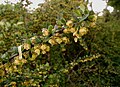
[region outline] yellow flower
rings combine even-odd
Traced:
[[[49,52],[50,51],[50,47],[48,46],[47,45],[46,51]]]
[[[13,68],[11,67],[10,66],[8,70],[11,74],[13,72]]]
[[[69,38],[65,37],[62,38],[62,39],[65,44],[69,43]]]
[[[29,81],[25,81],[23,84],[26,86],[30,85],[29,84]]]
[[[81,27],[83,28],[80,28],[79,32],[82,37],[84,35],[87,34],[88,30],[86,27]]]
[[[40,47],[42,51],[42,54],[44,54],[49,51],[50,51],[50,47],[45,44],[41,44],[43,45]]]
[[[84,60],[80,60],[80,62],[84,62]]]
[[[55,39],[58,44],[61,44],[62,43],[62,39],[58,38]]]
[[[63,69],[63,73],[68,73],[69,71],[67,69]]]
[[[40,50],[39,49],[35,49],[35,54],[36,52],[38,56],[40,54]]]
[[[75,31],[75,28],[70,28],[69,32],[70,31],[72,33],[76,32]]]
[[[32,40],[36,39],[36,36],[35,36],[31,38]]]
[[[77,32],[79,31],[75,31],[73,34],[73,36],[77,37],[78,39],[80,36]]]
[[[97,15],[92,15],[94,16],[92,20],[94,23],[97,19]]]
[[[11,82],[10,84],[12,85],[16,85],[16,82]]]
[[[24,49],[29,50],[31,47],[31,45],[26,43],[24,45]]]
[[[90,15],[88,18],[90,21],[95,22],[97,19],[97,15]]]
[[[17,67],[15,66],[13,66],[13,69],[17,70]]]
[[[43,49],[42,54],[46,54],[46,50],[45,52]]]
[[[78,40],[77,36],[76,38],[75,36],[74,41],[77,42]]]
[[[48,29],[43,29],[42,32],[43,32],[43,36],[48,36],[49,34],[49,33]]]
[[[32,44],[34,44],[36,42],[35,38],[36,40],[36,36],[32,37],[31,40]]]
[[[70,21],[67,21],[66,25],[70,27],[74,26],[73,25],[73,21],[72,20],[68,20]]]
[[[73,36],[76,36],[77,32],[76,30],[73,34]]]
[[[36,54],[32,54],[32,58],[30,58],[31,61],[35,60],[37,56]]]
[[[60,36],[60,34],[58,33],[56,33],[55,36]]]
[[[95,28],[96,26],[95,22],[91,22],[93,23],[90,23],[90,27]]]
[[[4,70],[0,69],[0,76],[4,76],[5,74]]]
[[[42,50],[45,50],[47,46],[45,44],[41,44],[43,45],[39,48]]]
[[[68,29],[64,29],[63,32],[65,33],[69,33],[69,30]]]
[[[41,73],[44,75],[48,73],[45,71]]]
[[[25,59],[19,60],[23,63],[27,63],[27,60]]]
[[[55,45],[57,43],[52,39],[51,38],[48,42],[52,45]]]
[[[67,50],[64,48],[62,48],[63,53],[65,51]]]
[[[14,62],[15,65],[20,65],[20,60],[16,59]]]
[[[40,45],[34,45],[34,49],[39,49],[40,47]]]

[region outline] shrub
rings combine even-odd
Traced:
[[[100,23],[100,18],[97,22],[97,27],[96,24],[97,17],[93,11],[89,11],[87,8],[87,2],[85,2],[74,0],[68,1],[70,0],[50,0],[41,5],[41,8],[36,9],[32,14],[26,13],[32,19],[34,19],[33,22],[25,20],[12,23],[8,21],[10,20],[0,22],[0,26],[3,31],[6,27],[12,31],[8,32],[5,32],[5,36],[6,35],[14,33],[16,29],[21,30],[18,38],[17,36],[13,37],[11,36],[6,38],[13,38],[9,40],[11,41],[16,40],[13,44],[8,44],[9,45],[6,50],[8,52],[4,53],[2,49],[1,51],[5,54],[1,54],[0,63],[0,86],[27,86],[58,87],[84,87],[88,86],[92,87],[97,86],[97,87],[102,86],[113,86],[119,82],[119,61],[116,62],[114,58],[119,58],[119,53],[113,54],[119,49],[114,49],[114,47],[109,47],[112,45],[110,39],[110,38],[114,38],[112,40],[118,41],[117,37],[110,37],[113,32],[109,31],[110,27],[105,25],[101,19],[102,23]],[[63,11],[63,15],[52,13],[52,9],[56,9],[53,11]],[[6,40],[5,44],[9,41],[4,38],[2,36],[3,32],[0,37],[2,41]],[[5,47],[6,46],[1,44],[1,49]],[[73,9],[71,12],[69,11],[72,7]],[[7,50],[12,47],[14,49]],[[56,6],[56,2],[59,2]],[[74,2],[73,6],[71,3]],[[54,15],[50,15],[50,13],[53,14]],[[58,16],[59,18],[55,18]],[[11,25],[10,27],[7,25]],[[48,12],[49,14],[45,13]],[[113,43],[118,45],[119,44]],[[109,26],[109,22],[108,23]]]

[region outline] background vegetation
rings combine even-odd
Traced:
[[[106,8],[103,12],[103,16],[97,16],[93,11],[89,11],[87,7],[88,2],[83,0],[79,1],[80,0],[56,0],[46,1],[45,3],[38,5],[40,6],[31,13],[25,8],[31,3],[27,0],[26,1],[27,5],[23,5],[23,0],[22,0],[16,4],[11,4],[7,1],[6,5],[1,4],[0,7],[0,85],[6,87],[19,87],[24,86],[51,87],[87,87],[85,86],[91,87],[114,86],[120,86],[120,53],[119,48],[120,50],[120,44],[119,39],[120,35],[119,32],[120,26],[119,4],[119,0],[109,0],[108,5],[114,6],[114,10],[111,14]]]

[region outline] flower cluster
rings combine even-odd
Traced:
[[[69,42],[69,38],[65,37],[51,37],[48,42],[52,45],[52,46],[57,44],[61,44],[62,42],[66,44],[69,44],[70,40]]]
[[[23,47],[25,48],[23,49],[29,50],[31,47],[31,45],[27,43],[24,43]]]
[[[38,56],[40,53],[45,54],[45,53],[50,51],[50,47],[46,44],[42,44],[34,46],[34,54],[35,52]]]
[[[48,36],[49,34],[49,30],[45,28],[42,29],[43,36]]]
[[[45,53],[50,51],[50,47],[45,44],[42,44],[40,48],[42,52],[42,54],[46,54]]]
[[[94,28],[96,27],[97,15],[92,15],[88,17],[90,18],[88,19],[92,22],[89,24],[89,27]]]
[[[63,33],[67,33],[65,34],[69,33],[73,33],[74,41],[77,42],[79,38],[87,34],[88,30],[86,27],[82,27],[79,29],[75,29],[73,26],[73,22],[69,20],[69,21],[65,24],[69,27],[65,29],[64,28]]]
[[[67,28],[62,31],[65,33],[73,33],[77,30],[76,29],[72,27],[73,28]]]

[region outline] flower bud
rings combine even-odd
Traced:
[[[66,25],[70,27],[74,26],[73,25],[73,21],[69,20],[70,21],[67,21]]]
[[[83,28],[80,28],[79,32],[82,37],[84,35],[87,34],[88,30],[86,27],[81,27]]]

